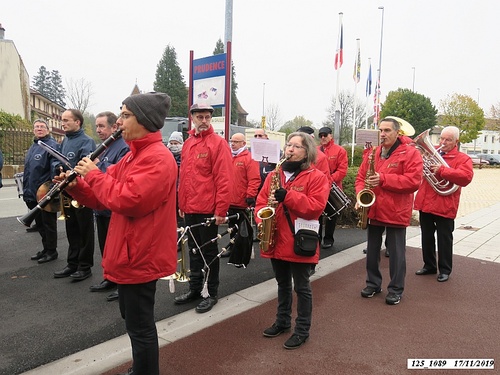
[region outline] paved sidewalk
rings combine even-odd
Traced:
[[[276,306],[276,287],[274,279],[223,298],[210,313],[200,315],[191,310],[157,323],[160,343],[161,373],[248,374],[262,373],[267,374],[309,373],[320,374],[352,373],[361,374],[400,374],[406,371],[406,359],[425,355],[429,358],[498,358],[500,333],[496,313],[500,307],[500,302],[495,293],[500,267],[500,248],[498,244],[500,229],[500,170],[476,169],[474,181],[463,192],[454,235],[454,271],[447,283],[437,283],[434,276],[415,276],[414,271],[422,266],[420,251],[420,228],[411,226],[407,232],[407,282],[405,294],[399,306],[386,306],[382,297],[369,300],[360,298],[359,292],[364,286],[364,243],[321,260],[313,277],[314,308],[311,339],[298,351],[286,351],[281,346],[288,336],[272,340],[262,339],[261,331],[273,322]],[[123,371],[130,365],[131,353],[129,338],[125,335],[25,373],[41,375],[64,374],[78,375],[99,374],[112,375]],[[382,256],[381,265],[385,283],[388,277],[387,260]],[[450,374],[450,370],[445,371],[433,370],[432,374]],[[484,373],[475,369],[474,374]]]

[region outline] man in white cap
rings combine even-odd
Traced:
[[[205,244],[218,236],[218,225],[224,223],[230,203],[230,176],[232,168],[232,160],[230,150],[226,141],[214,132],[211,122],[213,109],[210,105],[195,103],[190,109],[193,127],[189,132],[190,137],[185,141],[182,152],[179,187],[179,209],[187,227],[205,222],[207,217],[215,217],[215,223],[209,226],[197,226],[191,230],[192,236],[188,236],[189,249],[197,249],[197,245]],[[196,312],[203,313],[210,311],[217,301],[220,259],[217,255],[218,251],[217,242],[213,242],[195,252],[190,251],[190,272],[189,291],[175,298],[175,304],[183,304],[200,299],[206,284],[208,295],[203,292],[203,299],[196,308]],[[210,263],[209,270],[204,268]],[[204,280],[206,274],[207,280]]]

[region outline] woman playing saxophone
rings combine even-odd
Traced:
[[[272,240],[266,251],[261,250],[261,256],[270,259],[278,286],[278,305],[276,318],[273,324],[262,333],[266,337],[275,337],[291,329],[292,285],[292,277],[298,298],[297,309],[297,317],[293,334],[284,344],[285,349],[294,349],[299,347],[308,339],[311,322],[312,306],[312,294],[309,280],[311,265],[317,263],[319,258],[319,247],[317,241],[318,220],[326,204],[329,191],[329,184],[326,175],[311,166],[315,161],[317,151],[313,140],[307,133],[296,132],[289,135],[284,151],[285,159],[279,167],[268,175],[258,196],[256,204],[256,212],[268,207],[274,209],[275,224],[271,234]],[[315,229],[316,249],[311,256],[296,255],[294,248],[296,227],[310,227]],[[262,219],[256,214],[256,222],[261,223]]]

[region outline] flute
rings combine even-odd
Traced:
[[[54,185],[47,193],[37,204],[37,205],[26,214],[17,218],[18,221],[28,227],[30,227],[38,212],[50,203],[50,201],[59,195],[79,174],[73,169],[70,173],[64,180]],[[119,129],[104,141],[88,156],[90,160],[94,160],[101,154],[115,141],[121,137],[122,130]]]

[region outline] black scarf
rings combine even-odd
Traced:
[[[305,161],[305,159],[304,159],[300,161],[285,161],[281,166],[281,167],[283,171],[292,172],[292,173],[295,172],[300,171],[302,165]]]

